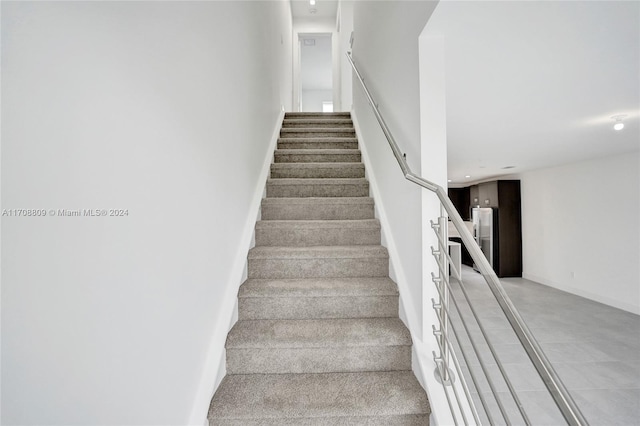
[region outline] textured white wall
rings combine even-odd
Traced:
[[[354,38],[353,53],[354,59],[402,151],[406,152],[409,165],[416,173],[421,170],[419,59],[418,39],[436,3],[430,2],[395,2],[359,1],[354,3]],[[393,272],[401,289],[409,324],[415,336],[421,336],[422,274],[422,218],[421,191],[419,187],[405,180],[388,144],[380,129],[360,87],[354,83],[353,96],[354,112],[357,117],[363,141],[369,159],[368,172],[379,194],[376,203],[377,209],[384,212],[389,225],[384,231],[387,246],[395,245],[398,257],[392,261]]]
[[[242,240],[256,194],[262,191],[259,176],[282,105],[291,108],[291,84],[285,69],[291,69],[291,31],[289,2],[2,2],[2,209],[128,209],[128,217],[2,217],[2,424],[153,425],[187,423],[201,382],[211,338],[229,287],[237,255],[247,256]]]
[[[522,174],[522,202],[524,277],[566,291],[636,313],[640,313],[640,153],[631,153],[530,172]]]

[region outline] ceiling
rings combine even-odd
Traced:
[[[545,1],[527,2],[441,1],[427,25],[426,33],[444,35],[446,72],[448,160],[448,174],[452,186],[461,186],[493,177],[640,150],[640,2],[588,1]],[[624,130],[614,131],[611,116],[626,113]]]
[[[311,6],[309,0],[291,0],[292,15],[294,20],[299,19],[310,20],[331,18],[331,19],[335,20],[337,16],[338,0],[317,0],[315,5]]]
[[[501,176],[640,150],[640,1],[456,1],[442,0],[437,6],[425,29],[426,34],[444,36],[446,71],[448,162],[449,186],[463,186]],[[291,0],[293,20],[335,19],[338,1],[316,0],[316,14],[309,13],[309,0]],[[610,117],[624,113],[625,129],[613,131],[614,120]]]

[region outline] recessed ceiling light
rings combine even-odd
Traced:
[[[310,0],[310,2],[309,2],[311,6],[314,6],[316,4],[316,0]]]
[[[449,184],[451,181],[452,183],[452,179],[448,179]]]
[[[471,176],[469,175],[465,175],[465,178],[471,178]]]
[[[611,117],[615,122],[613,128],[617,131],[621,130],[624,128],[624,124],[622,121],[626,116],[625,114],[621,114],[619,115],[615,115]]]

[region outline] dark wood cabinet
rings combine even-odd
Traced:
[[[497,199],[498,215],[495,242],[497,246],[498,255],[494,262],[494,270],[499,277],[522,277],[522,234],[521,211],[521,194],[520,181],[516,180],[504,180],[502,181],[497,181]]]
[[[470,220],[470,187],[464,188],[448,188],[448,196],[452,201],[458,212],[461,216],[463,220],[468,221]]]

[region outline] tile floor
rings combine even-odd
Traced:
[[[640,425],[640,316],[541,285],[521,278],[503,278],[502,284],[587,420],[592,426],[619,425]],[[565,422],[506,320],[503,316],[480,274],[464,266],[463,279],[468,296],[473,300],[487,334],[505,369],[512,378],[512,384],[533,425],[559,425]],[[504,399],[503,404],[512,424],[524,424],[515,404],[510,400],[506,383],[499,378],[499,369],[491,357],[487,346],[480,343],[480,328],[470,323],[469,329],[495,382],[494,387]],[[459,355],[466,380],[471,383],[469,368],[477,376],[478,386],[493,414],[491,423],[506,424],[490,394],[486,379],[480,378],[481,371],[477,360],[470,354],[467,362]],[[459,287],[454,286],[454,296],[466,319],[471,315]],[[460,335],[464,330],[457,317],[452,322]],[[460,345],[469,352],[471,343],[463,338]],[[474,398],[480,408],[479,394],[474,388]],[[484,422],[488,419],[482,413]]]

